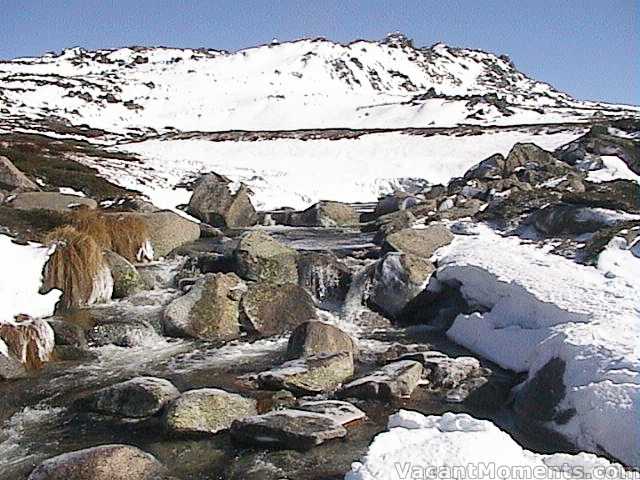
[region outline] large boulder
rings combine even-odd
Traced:
[[[30,191],[37,191],[41,189],[32,181],[21,171],[6,157],[0,155],[0,188],[8,188],[9,190]]]
[[[410,360],[401,360],[387,365],[381,369],[371,374],[353,381],[345,385],[339,392],[340,396],[344,398],[353,397],[363,399],[389,400],[410,397],[417,386],[423,374],[423,366],[418,362]]]
[[[359,223],[359,216],[355,209],[348,204],[334,201],[320,201],[302,212],[292,214],[290,221],[293,226],[320,227],[343,227],[354,226]]]
[[[215,174],[208,174],[200,178],[195,187],[187,209],[188,213],[208,224],[221,228],[243,228],[255,225],[258,220],[258,215],[250,200],[249,191],[245,185],[236,186],[226,177]]]
[[[540,232],[549,236],[565,234],[580,234],[593,232],[620,224],[629,218],[622,214],[611,210],[596,209],[577,205],[562,203],[548,205],[535,212],[525,219],[524,223],[532,225]]]
[[[351,271],[347,265],[336,257],[333,253],[329,253],[308,252],[300,255],[298,263],[298,269],[299,285],[309,291],[320,304],[330,304],[337,305],[343,302],[346,297],[351,281]]]
[[[304,322],[316,319],[317,314],[313,300],[307,291],[295,284],[287,283],[280,285],[268,283],[258,283],[250,286],[247,292],[242,298],[240,305],[241,311],[241,321],[246,331],[256,335],[267,336],[282,333],[292,329]]]
[[[301,359],[289,361],[276,368],[260,373],[257,378],[260,389],[279,390],[284,389],[300,395],[313,395],[333,391],[343,382],[354,375],[353,355],[349,352],[343,351],[338,353],[330,353],[314,355]]]
[[[126,418],[144,418],[152,416],[163,410],[167,404],[180,396],[180,392],[169,380],[153,377],[137,377],[130,380],[107,387],[97,391],[85,398],[81,402],[83,408],[97,413]]]
[[[585,187],[585,191],[581,192],[564,192],[562,199],[565,202],[585,206],[617,210],[623,210],[632,213],[640,213],[640,184],[634,181],[621,179],[599,183],[584,182]]]
[[[447,227],[441,224],[434,224],[421,229],[405,229],[392,234],[386,237],[383,247],[386,251],[394,251],[416,255],[425,258],[429,258],[434,254],[436,250],[451,243],[454,237]]]
[[[231,435],[239,443],[262,447],[301,450],[308,450],[331,439],[346,437],[347,430],[334,419],[328,416],[312,412],[307,412],[296,410],[281,410],[268,413],[264,415],[249,417],[233,422],[231,429]]]
[[[63,454],[47,460],[34,469],[27,480],[160,480],[169,479],[164,466],[151,455],[133,446],[113,444],[100,446]]]
[[[298,283],[298,269],[297,265],[298,253],[293,249],[280,243],[264,232],[258,231],[251,231],[242,236],[233,254],[236,273],[244,279],[255,281],[262,280],[275,283]]]
[[[352,404],[348,402],[337,400],[315,400],[311,401],[301,401],[299,405],[294,408],[300,410],[321,414],[332,418],[338,423],[342,425],[347,425],[366,418],[366,414],[361,410]]]
[[[41,368],[46,362],[50,361],[55,344],[55,334],[47,322],[41,319],[35,319],[25,316],[19,316],[15,321],[5,322],[0,322],[0,378],[14,378],[23,375],[25,371]]]
[[[22,210],[51,210],[61,212],[68,212],[80,206],[84,206],[91,209],[97,208],[97,202],[89,198],[55,192],[24,192],[13,195],[6,204],[11,207]]]
[[[402,253],[388,253],[377,262],[373,274],[372,287],[369,302],[376,308],[391,318],[397,317],[408,303],[419,295],[425,288],[431,275],[435,272],[435,268],[429,260],[415,255]]]
[[[386,237],[392,234],[406,229],[410,229],[417,221],[417,217],[410,210],[402,210],[400,211],[384,215],[375,220],[375,221],[363,226],[362,231],[375,231],[374,243],[379,244],[383,244]]]
[[[206,388],[185,392],[177,399],[170,404],[165,413],[164,422],[166,430],[172,434],[213,434],[229,428],[234,421],[246,417],[256,415],[256,401],[236,394],[230,393],[220,389]]]
[[[77,324],[64,320],[63,317],[51,317],[46,320],[54,332],[55,346],[70,346],[83,349],[87,349],[87,339],[83,328]]]
[[[418,203],[418,199],[414,196],[405,192],[396,192],[379,199],[374,210],[374,215],[378,217],[398,211],[403,210],[416,206]]]
[[[287,358],[292,359],[326,353],[348,352],[354,355],[356,349],[354,340],[346,333],[334,325],[320,321],[308,321],[298,326],[291,334],[289,338],[287,350]]]
[[[178,247],[187,243],[197,240],[200,236],[200,228],[198,224],[183,217],[175,212],[167,210],[164,210],[150,213],[125,212],[116,214],[121,216],[126,215],[137,216],[143,220],[146,225],[155,258],[164,257]]]
[[[166,333],[173,336],[189,337],[210,340],[227,340],[236,338],[240,335],[239,314],[239,305],[242,295],[246,289],[244,282],[235,274],[211,273],[199,278],[186,294],[172,301],[165,310],[164,324]]]
[[[128,260],[114,252],[110,251],[105,251],[104,258],[109,267],[113,281],[113,290],[112,297],[116,299],[128,297],[144,290],[145,286],[144,282],[136,269]]]

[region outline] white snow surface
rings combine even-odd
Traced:
[[[437,44],[430,48],[416,48],[397,42],[358,41],[344,45],[321,39],[305,40],[260,46],[231,53],[217,50],[137,47],[92,51],[76,48],[40,57],[0,61],[0,104],[9,112],[0,116],[37,119],[55,116],[76,125],[83,124],[117,133],[168,131],[168,127],[186,131],[281,130],[305,128],[375,128],[427,126],[551,123],[589,120],[596,111],[605,115],[638,114],[637,107],[577,101],[547,84],[528,78],[504,58],[485,52]],[[495,94],[508,104],[508,111],[501,110],[495,103],[477,97],[471,103],[469,95]]]
[[[41,317],[51,315],[60,295],[60,291],[54,290],[45,295],[38,294],[42,279],[42,269],[49,256],[49,249],[37,244],[19,245],[11,242],[11,237],[4,235],[0,235],[0,263],[3,269],[3,273],[0,277],[0,321],[11,321],[17,314],[25,314],[35,317]]]
[[[201,139],[179,140],[151,140],[123,145],[119,148],[138,154],[145,160],[141,163],[126,162],[114,159],[77,158],[82,162],[96,168],[101,174],[122,186],[143,191],[159,208],[171,208],[188,202],[191,192],[184,188],[175,188],[181,181],[212,171],[226,176],[235,182],[245,182],[254,194],[252,200],[256,208],[267,210],[286,206],[303,209],[320,200],[335,200],[347,202],[373,202],[382,194],[392,192],[404,178],[425,179],[432,183],[446,183],[483,159],[497,152],[505,154],[518,142],[534,142],[543,148],[551,150],[578,137],[584,132],[580,129],[553,132],[520,130],[489,132],[479,135],[453,136],[444,134],[427,136],[405,134],[398,132],[370,134],[354,139],[331,140],[327,139],[311,140],[285,139],[254,141],[210,141]]]
[[[534,478],[582,479],[591,478],[629,479],[635,478],[620,465],[588,453],[542,455],[523,449],[507,434],[489,421],[476,419],[466,414],[456,414],[448,412],[441,416],[425,416],[417,412],[401,410],[389,417],[388,430],[376,436],[363,460],[353,464],[350,472],[346,474],[345,480],[394,480],[450,478],[497,479]]]
[[[589,171],[587,176],[587,180],[598,183],[620,179],[624,179],[634,181],[640,183],[640,176],[633,172],[624,161],[620,157],[604,155],[600,157],[603,163],[604,167],[600,169]]]
[[[548,248],[524,243],[515,237],[506,238],[480,225],[473,236],[457,237],[451,245],[440,250],[437,277],[441,282],[460,282],[462,293],[470,303],[491,309],[485,314],[459,315],[446,334],[453,340],[508,369],[528,373],[529,380],[552,359],[560,358],[567,364],[563,380],[567,392],[561,403],[561,409],[576,409],[576,415],[565,425],[549,425],[572,440],[582,449],[593,451],[604,450],[626,464],[640,467],[640,423],[629,419],[637,419],[640,405],[640,298],[637,293],[640,286],[640,278],[632,275],[605,275],[596,268],[579,265],[565,258],[548,253]],[[612,263],[607,259],[609,249],[605,252],[602,263]]]

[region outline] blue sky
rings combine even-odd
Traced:
[[[283,41],[309,36],[321,36],[345,43],[358,38],[380,39],[388,32],[399,30],[413,38],[416,45],[427,46],[440,41],[456,46],[476,48],[509,55],[518,68],[534,78],[548,82],[578,98],[640,104],[640,0],[311,0],[182,0],[0,0],[0,58],[34,55],[73,46],[101,48],[135,45],[157,45],[183,47],[205,47],[235,50],[270,41],[274,36]]]

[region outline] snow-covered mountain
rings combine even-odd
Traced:
[[[391,34],[381,42],[358,40],[346,45],[320,39],[268,44],[231,53],[217,50],[137,47],[91,51],[75,48],[56,54],[0,62],[0,132],[38,132],[49,136],[86,139],[136,155],[143,161],[135,162],[97,156],[73,158],[95,168],[117,184],[139,190],[165,209],[187,202],[191,192],[185,186],[200,174],[215,171],[251,187],[257,208],[270,209],[286,206],[302,209],[321,199],[369,202],[401,185],[416,182],[445,183],[488,155],[508,152],[516,142],[532,142],[551,150],[584,134],[591,123],[609,117],[640,116],[639,107],[579,101],[518,71],[508,57],[438,44],[428,48],[417,48],[402,34]]]
[[[215,50],[136,47],[93,51],[74,48],[36,58],[24,58],[0,62],[0,119],[60,119],[71,123],[121,133],[153,133],[172,129],[198,131],[311,129],[316,128],[386,128],[452,126],[463,124],[496,125],[582,121],[591,119],[594,115],[638,112],[629,107],[577,101],[547,84],[533,80],[517,70],[508,57],[473,50],[450,47],[440,43],[428,48],[417,48],[402,34],[392,34],[380,42],[358,40],[344,46],[324,39],[304,40],[259,46],[232,53]]]

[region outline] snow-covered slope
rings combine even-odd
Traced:
[[[609,268],[604,272],[549,253],[549,248],[524,243],[517,238],[505,238],[483,226],[477,226],[471,236],[457,238],[451,246],[441,252],[437,276],[440,281],[459,285],[466,300],[487,312],[458,316],[447,334],[451,339],[506,368],[528,373],[529,382],[552,360],[559,359],[565,364],[562,382],[566,390],[559,410],[575,412],[570,419],[551,421],[547,425],[573,440],[579,448],[595,451],[603,450],[629,465],[640,467],[640,424],[636,421],[640,406],[640,300],[637,295],[640,279],[631,275],[617,275]],[[611,265],[610,251],[606,250],[603,263]],[[628,272],[639,271],[638,265],[627,265]],[[629,255],[626,261],[640,263],[639,259]]]
[[[449,126],[465,123],[486,125],[491,124],[547,123],[590,120],[597,113],[616,115],[638,111],[630,107],[580,102],[544,83],[530,79],[516,69],[507,57],[437,44],[429,48],[416,48],[403,35],[395,34],[381,42],[359,41],[344,45],[321,39],[299,41],[261,46],[232,53],[222,51],[139,47],[92,51],[75,48],[56,54],[0,62],[0,120],[60,118],[74,124],[123,133],[167,131],[168,126],[179,130],[222,131],[233,129],[264,130],[347,127],[351,128]]]
[[[583,129],[527,130],[512,130],[487,132],[482,135],[444,133],[433,135],[417,135],[405,132],[373,133],[354,139],[303,139],[288,138],[258,141],[213,141],[202,137],[172,140],[151,140],[121,145],[120,149],[140,155],[145,161],[141,163],[112,160],[108,162],[93,157],[77,158],[121,185],[144,192],[161,208],[171,208],[188,202],[191,194],[183,185],[203,173],[214,171],[226,175],[234,181],[246,183],[254,193],[253,202],[257,208],[268,210],[285,206],[302,209],[320,200],[338,200],[348,202],[373,202],[379,196],[411,182],[446,183],[450,178],[461,175],[479,160],[497,152],[506,154],[516,142],[532,142],[551,150],[581,135]]]

